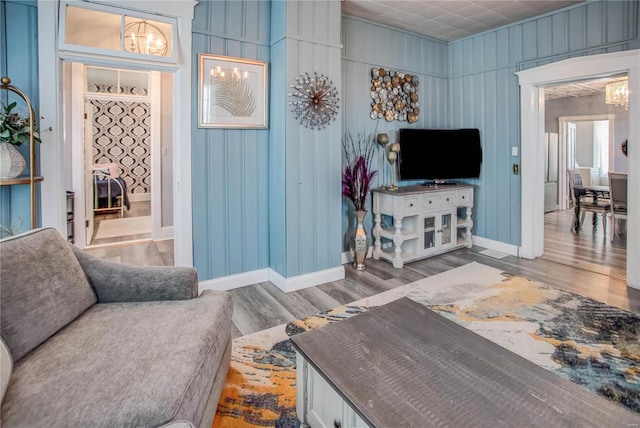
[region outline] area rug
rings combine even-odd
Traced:
[[[439,313],[501,346],[545,368],[635,412],[640,412],[640,316],[578,295],[558,290],[544,284],[508,274],[476,262],[313,316],[233,340],[232,361],[213,427],[299,427],[295,411],[295,352],[287,338],[298,333],[325,326],[405,296]]]
[[[139,216],[135,217],[110,219],[101,220],[99,224],[95,239],[101,239],[144,234],[151,233],[152,229],[152,225],[151,216]]]

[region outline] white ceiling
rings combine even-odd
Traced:
[[[559,0],[547,1],[543,0],[525,1],[521,0],[479,1],[455,0],[443,1],[421,0],[342,0],[342,13],[359,17],[400,29],[413,32],[445,41],[451,41],[539,15],[575,4],[583,2],[585,0],[571,1]]]
[[[616,81],[627,80],[629,77],[621,77],[617,77],[600,79],[573,83],[564,85],[549,87],[545,88],[545,99],[548,100],[571,97],[579,97],[600,94],[604,96],[606,84]]]

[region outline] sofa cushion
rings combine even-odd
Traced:
[[[59,330],[76,318],[96,302],[96,297],[69,245],[55,229],[37,229],[32,231],[0,241],[0,274],[1,282],[0,293],[1,333],[16,362]]]
[[[0,337],[0,404],[3,401],[11,376],[13,369],[13,360],[8,348],[3,340]]]
[[[229,293],[208,291],[197,298],[181,301],[97,304],[40,347],[16,364],[13,378],[2,408],[3,426],[54,427],[90,426],[94,427],[157,426],[174,421],[194,420],[202,396],[208,394],[230,336],[232,308]]]

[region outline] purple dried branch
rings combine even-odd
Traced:
[[[348,129],[342,142],[345,165],[342,177],[342,195],[352,201],[356,210],[366,210],[366,199],[374,179],[377,174],[377,170],[372,170],[372,164],[376,149],[374,137],[376,133],[359,133],[356,143]]]

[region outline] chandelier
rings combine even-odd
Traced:
[[[608,83],[605,88],[605,103],[614,105],[619,106],[624,106],[626,111],[627,109],[628,111],[629,97],[628,80],[620,80],[612,83]]]
[[[145,20],[131,22],[125,26],[125,50],[130,52],[137,53],[160,56],[166,56],[168,49],[168,42],[166,37],[159,27]]]

